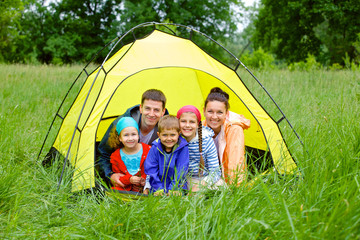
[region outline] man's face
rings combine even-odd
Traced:
[[[141,127],[155,127],[159,120],[164,114],[165,112],[165,108],[163,108],[163,105],[161,101],[156,101],[152,100],[148,99],[150,100],[144,100],[143,104],[140,105],[140,113],[142,114],[142,118]]]

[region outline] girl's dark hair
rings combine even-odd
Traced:
[[[205,167],[204,158],[203,160],[202,151],[202,123],[200,120],[198,128],[198,136],[199,146],[200,158],[199,169],[199,173],[198,171],[200,178],[203,174],[203,171]]]
[[[230,107],[229,102],[229,95],[221,89],[218,87],[213,87],[210,92],[205,101],[205,105],[204,103],[205,109],[206,107],[208,102],[215,101],[223,102],[225,105],[227,111]]]

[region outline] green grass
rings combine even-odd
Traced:
[[[0,239],[209,239],[360,239],[360,90],[360,72],[334,71],[293,72],[278,70],[254,72],[282,109],[301,137],[306,147],[307,153],[300,147],[288,127],[282,126],[289,145],[303,174],[303,178],[288,177],[283,180],[271,174],[266,181],[258,181],[250,189],[245,187],[235,188],[230,192],[220,192],[210,197],[181,197],[159,198],[152,197],[127,203],[114,199],[86,193],[71,194],[70,189],[71,172],[66,173],[63,186],[57,191],[57,185],[62,166],[61,162],[44,169],[37,160],[37,156],[54,114],[72,82],[81,70],[81,66],[60,67],[46,66],[0,65]],[[241,73],[243,79],[261,102],[277,118],[279,113],[256,87],[247,75]]]

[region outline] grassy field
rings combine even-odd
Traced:
[[[346,71],[336,71],[290,72],[286,70],[278,70],[254,72],[282,109],[301,137],[307,150],[297,146],[291,149],[303,174],[303,178],[288,177],[282,180],[275,175],[269,177],[271,181],[258,181],[250,188],[242,187],[218,193],[211,197],[177,197],[161,198],[149,197],[143,200],[127,203],[94,194],[71,194],[70,189],[70,174],[65,175],[65,184],[57,192],[57,184],[60,170],[58,165],[45,169],[36,159],[54,114],[72,82],[81,70],[81,66],[60,67],[48,66],[0,65],[0,239],[203,239],[360,239],[360,72]],[[269,103],[254,84],[248,84],[264,105]],[[284,129],[284,134],[290,138],[288,143],[291,147],[295,141],[290,135],[289,130]],[[244,74],[243,80],[248,83],[251,79]]]

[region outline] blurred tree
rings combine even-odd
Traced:
[[[18,36],[19,20],[21,16],[21,12],[24,7],[22,0],[2,0],[0,3],[0,13],[1,11],[0,18],[0,62],[4,61],[9,58],[12,52],[14,47],[13,42]]]
[[[318,37],[322,43],[324,51],[325,60],[329,60],[330,64],[337,63],[344,64],[344,59],[347,53],[351,60],[358,58],[354,44],[357,40],[357,36],[360,32],[360,2],[357,0],[348,0],[336,1],[324,0],[319,3],[318,11],[324,16],[324,20],[321,25],[317,29]]]
[[[141,23],[154,21],[161,22],[167,21],[193,27],[198,30],[205,33],[218,40],[228,38],[237,28],[236,24],[239,20],[237,15],[234,11],[234,7],[243,8],[242,2],[238,0],[199,0],[195,1],[183,0],[160,0],[125,0],[121,18],[123,24],[122,26],[122,30],[128,29]]]
[[[60,24],[60,27],[52,37],[48,39],[46,46],[45,51],[51,52],[53,56],[66,62],[83,61],[88,61],[108,42],[117,36],[117,29],[118,21],[116,18],[119,14],[122,0],[89,0],[81,1],[63,0],[56,5],[54,7],[56,18]],[[105,53],[99,56],[99,60],[103,58]],[[63,53],[65,49],[66,54]]]
[[[53,1],[37,0],[4,0],[1,4],[1,8],[5,13],[0,20],[1,27],[0,36],[1,40],[0,47],[4,61],[11,62],[30,62],[53,63],[57,64],[88,61],[109,41],[122,34],[138,24],[151,21],[180,23],[194,28],[205,33],[215,39],[224,42],[236,31],[239,16],[234,9],[244,7],[239,0],[202,0],[196,1],[178,0],[174,1],[166,0],[157,1],[153,0],[86,0],[82,1],[64,0]],[[105,51],[95,61],[101,61],[106,53]],[[211,45],[206,48],[212,50]]]
[[[289,63],[305,60],[309,53],[318,57],[323,63],[330,62],[331,64],[335,62],[341,63],[346,53],[352,58],[355,58],[355,50],[352,43],[356,40],[356,34],[360,32],[360,5],[357,0],[346,0],[340,1],[320,0],[316,1],[310,0],[280,0],[276,1],[268,0],[261,0],[262,5],[259,11],[258,17],[255,23],[256,30],[253,36],[253,40],[256,47],[261,47],[276,54],[277,58],[284,59]]]
[[[199,0],[195,1],[183,0],[131,0],[124,0],[124,8],[121,15],[121,26],[120,31],[122,32],[144,22],[167,22],[180,24],[191,27],[206,34],[221,43],[230,43],[236,39],[230,39],[234,36],[237,29],[237,25],[240,20],[241,15],[238,9],[244,9],[243,1],[235,0]],[[201,36],[194,34],[192,40],[215,58],[228,64],[233,65],[232,60],[229,55],[224,55],[224,51],[218,46],[212,42],[208,41]],[[189,37],[188,33],[185,29],[177,28],[178,33],[185,37]]]
[[[15,47],[11,57],[12,61],[19,62],[31,63],[38,62],[44,62],[48,63],[51,59],[51,56],[44,53],[43,49],[46,45],[47,40],[54,32],[56,28],[56,22],[53,18],[54,11],[51,8],[44,5],[44,1],[39,1],[34,0],[30,1],[24,1],[24,8],[21,14],[18,30],[19,36],[14,42]]]
[[[117,29],[118,21],[116,18],[119,14],[122,0],[95,0],[75,1],[65,0],[57,2],[53,1],[46,5],[44,1],[34,0],[30,1],[22,0],[23,7],[18,20],[18,24],[16,27],[17,36],[13,43],[13,47],[11,52],[5,60],[8,62],[36,62],[62,64],[60,63],[86,62],[109,41],[117,36]]]

